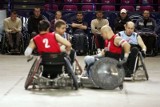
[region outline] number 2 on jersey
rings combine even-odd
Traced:
[[[50,48],[50,44],[49,46],[48,41],[49,43],[48,39],[44,38],[46,39],[43,39],[43,43],[45,44],[45,48]]]

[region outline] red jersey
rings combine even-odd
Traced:
[[[45,34],[40,34],[34,37],[33,39],[35,44],[36,44],[37,50],[39,54],[46,53],[60,53],[61,51],[60,52],[60,47],[55,37],[55,33],[47,33]]]
[[[119,47],[115,46],[114,41],[117,36],[116,35],[112,36],[113,37],[109,40],[105,40],[105,50],[106,50],[112,53],[117,54],[121,54],[122,52],[122,47],[120,45]]]

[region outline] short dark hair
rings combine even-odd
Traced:
[[[55,24],[54,26],[55,30],[56,28],[60,28],[62,25],[66,25],[66,22],[62,20],[58,20]]]
[[[48,31],[46,30],[50,27],[50,23],[49,22],[45,20],[41,20],[38,25],[38,28],[39,32],[44,31]]]
[[[78,11],[77,14],[78,16],[78,14],[82,14],[83,15],[82,11]]]
[[[99,13],[105,14],[102,12],[104,11],[98,10],[100,11],[96,11],[96,15]]]
[[[17,11],[15,10],[11,10],[11,14],[17,14]]]

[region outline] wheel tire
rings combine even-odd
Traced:
[[[26,80],[25,83],[24,88],[27,90],[30,85],[31,85],[34,78],[34,76],[37,72],[40,64],[41,63],[41,59],[39,56],[34,62],[30,70]]]
[[[68,59],[66,57],[64,58],[66,63],[67,69],[68,72],[73,80],[73,85],[75,88],[75,90],[78,90],[79,87],[78,84],[76,77],[74,73],[71,65]]]

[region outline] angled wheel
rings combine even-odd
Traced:
[[[6,39],[4,34],[2,37],[2,38],[1,42],[2,40],[1,49],[1,53],[4,54],[6,53]]]
[[[30,70],[26,80],[25,83],[24,89],[25,87],[26,91],[30,85],[32,85],[33,80],[35,75],[38,71],[41,61],[42,60],[41,57],[39,57],[36,59],[35,60]]]
[[[65,57],[64,56],[65,63],[66,61],[67,71],[70,75],[73,80],[73,85],[75,88],[75,90],[78,90],[78,86],[79,88],[78,83],[76,77],[73,71],[73,69],[69,60]]]
[[[139,52],[140,60],[142,64],[143,69],[145,73],[146,79],[149,80],[149,76],[146,68],[142,54]]]
[[[20,54],[23,54],[24,52],[24,41],[22,36],[20,43],[21,44],[20,47]]]
[[[118,87],[120,87],[121,88],[123,83],[124,77],[125,75],[123,67],[119,68],[117,67],[118,61],[114,59],[108,57],[104,57],[106,58],[103,58],[95,62],[93,66],[91,67],[90,72],[90,77],[92,81],[93,79],[93,83],[97,86],[98,86],[103,89],[112,90]]]

